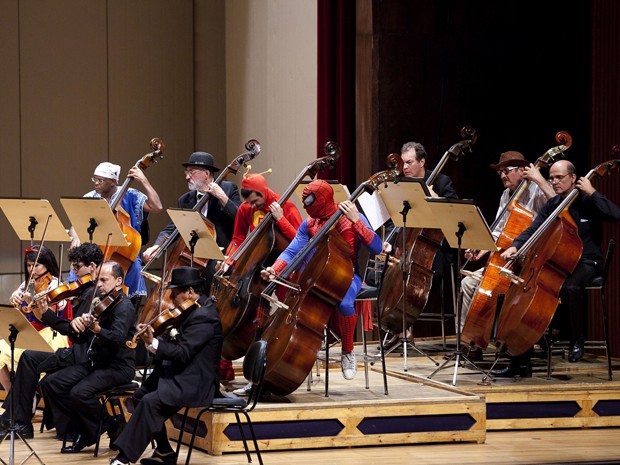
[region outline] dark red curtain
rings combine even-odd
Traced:
[[[337,142],[341,148],[341,154],[334,171],[320,173],[319,177],[326,179],[336,179],[348,186],[351,190],[355,188],[355,130],[355,1],[347,0],[318,0],[318,52],[317,139],[318,157],[323,156],[323,145],[330,140]]]

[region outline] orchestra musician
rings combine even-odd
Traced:
[[[70,364],[82,364],[87,362],[88,344],[75,343],[70,347],[57,349],[53,354],[46,352],[31,350],[24,351],[17,366],[13,388],[15,392],[14,417],[16,429],[23,438],[33,438],[32,418],[34,414],[33,399],[42,373],[50,373]],[[93,243],[84,243],[77,247],[70,249],[68,256],[73,270],[78,278],[83,278],[88,276],[95,277],[97,268],[103,260],[103,253],[99,246]],[[33,308],[33,314],[41,321],[62,335],[68,335],[70,330],[70,318],[65,314],[57,314],[55,310],[47,306],[47,300],[43,299]],[[71,301],[74,318],[86,313],[95,287],[83,285],[78,296]],[[0,418],[0,436],[4,437],[9,426],[10,392],[8,392],[3,405],[4,411]],[[52,419],[55,414],[51,413]]]
[[[343,299],[332,316],[336,322],[335,328],[340,334],[342,346],[341,361],[341,367],[344,378],[348,380],[353,379],[357,371],[356,359],[353,345],[356,320],[354,302],[362,284],[358,261],[360,242],[370,249],[372,253],[379,253],[382,247],[381,239],[371,228],[366,218],[358,212],[354,204],[348,200],[336,205],[334,201],[334,191],[327,181],[315,180],[308,184],[302,192],[303,206],[309,216],[303,221],[291,243],[272,265],[261,272],[262,279],[269,280],[275,278],[307,243],[313,237],[339,208],[344,214],[336,223],[335,228],[348,243],[351,247],[351,258],[354,268],[354,275],[353,280]]]
[[[150,183],[144,172],[138,166],[134,166],[127,172],[127,177],[137,180],[142,186],[145,192],[132,188],[127,189],[120,204],[130,217],[131,225],[138,233],[142,233],[142,224],[147,218],[149,213],[160,213],[163,208],[159,195]],[[83,196],[104,199],[111,204],[116,201],[116,195],[120,193],[118,186],[121,166],[107,162],[103,162],[96,167],[91,179],[94,185],[94,189]],[[146,287],[144,279],[140,273],[142,265],[139,253],[137,258],[127,271],[124,282],[128,289],[128,296],[134,303],[138,308],[141,297],[146,295]],[[72,239],[71,246],[75,247],[81,244],[74,227],[69,232]]]
[[[568,360],[572,363],[579,361],[583,357],[587,305],[584,289],[594,278],[602,273],[603,257],[601,247],[603,232],[603,221],[620,221],[620,208],[596,190],[585,176],[578,178],[573,164],[566,160],[559,160],[550,167],[549,179],[556,195],[545,203],[530,226],[514,240],[513,245],[502,253],[502,259],[509,260],[555,210],[565,197],[575,189],[580,191],[579,195],[567,210],[578,226],[578,234],[582,242],[583,248],[580,260],[572,273],[565,281],[560,291],[561,303],[550,326],[557,327],[558,323],[567,319],[570,333],[570,346]],[[531,376],[530,351],[524,354],[510,359],[508,366],[491,374],[501,377]]]
[[[150,458],[141,459],[142,465],[171,465],[176,463],[176,455],[168,440],[165,421],[183,407],[208,406],[219,389],[219,363],[223,336],[218,312],[210,299],[204,295],[204,281],[198,269],[182,266],[173,270],[171,280],[167,287],[172,290],[172,297],[176,307],[190,299],[195,302],[194,308],[183,311],[184,317],[174,331],[162,336],[154,337],[153,327],[142,324],[138,325],[138,330],[147,329],[141,335],[148,350],[154,354],[155,368],[133,397],[137,404],[131,418],[113,444],[120,453],[111,461],[111,465],[119,465],[137,461],[153,438],[157,445]]]
[[[215,226],[217,244],[223,248],[228,247],[232,237],[235,218],[240,202],[239,192],[237,186],[231,182],[222,181],[221,186],[214,182],[214,173],[221,170],[214,165],[214,159],[211,154],[204,152],[194,152],[190,156],[188,161],[182,164],[185,168],[184,174],[187,181],[189,190],[178,199],[178,208],[191,209],[207,194],[211,197],[202,209],[201,214]],[[160,247],[176,229],[174,223],[170,222],[159,234],[153,245],[145,250],[143,254],[145,259],[149,260],[158,253]],[[209,287],[215,268],[215,261],[210,261],[202,275],[206,280],[206,286]]]
[[[240,205],[235,218],[233,236],[226,252],[227,257],[231,257],[245,239],[249,232],[253,231],[266,214],[271,212],[277,227],[289,241],[293,239],[302,221],[301,215],[293,202],[288,199],[282,207],[279,203],[280,195],[270,189],[264,177],[260,174],[248,174],[243,176],[241,194],[245,201]],[[232,262],[230,258],[224,264],[226,269]]]
[[[25,249],[24,256],[24,270],[26,278],[32,276],[35,295],[31,295],[31,290],[27,289],[28,279],[21,284],[12,294],[9,300],[10,304],[19,309],[25,309],[34,310],[36,302],[29,306],[35,296],[50,291],[58,287],[59,267],[55,256],[51,250],[43,245]],[[66,337],[59,334],[45,322],[41,320],[38,314],[31,311],[25,316],[54,350],[69,346]],[[11,387],[9,368],[11,361],[11,352],[9,344],[5,340],[0,340],[0,381],[7,393]],[[71,318],[72,306],[63,300],[51,307],[54,312],[58,313],[61,318]],[[17,366],[24,349],[15,348],[15,362]],[[47,298],[38,298],[37,302],[45,302]]]
[[[427,164],[428,154],[424,146],[418,142],[410,141],[402,145],[401,152],[401,157],[403,161],[403,174],[405,178],[420,178],[426,181],[430,176],[432,171],[427,168]],[[455,199],[459,199],[449,177],[443,173],[439,173],[436,178],[434,184],[428,187],[430,192],[433,197],[441,197]],[[432,265],[433,278],[438,279],[444,276],[451,260],[452,253],[448,246],[443,246],[438,249]],[[385,348],[389,349],[400,341],[403,336],[402,331],[392,336],[385,344]],[[395,235],[391,241],[383,244],[383,251],[389,253],[392,249],[393,244],[396,239]],[[393,222],[390,218],[385,225],[385,231],[388,236],[394,228]],[[409,330],[407,330],[407,338],[410,337]]]
[[[128,348],[125,343],[133,334],[136,315],[135,308],[130,299],[122,292],[123,278],[123,268],[115,261],[106,261],[101,266],[96,287],[96,294],[101,300],[95,311],[81,314],[70,322],[69,336],[72,342],[87,347],[86,359],[47,374],[40,382],[46,405],[50,407],[58,436],[74,433],[73,444],[61,448],[61,453],[76,453],[96,442],[101,410],[97,393],[113,387],[131,382],[135,374],[135,351]],[[113,430],[114,422],[105,412],[106,417],[103,430]]]
[[[236,215],[232,240],[226,252],[227,259],[221,266],[225,272],[232,263],[232,256],[243,242],[248,234],[254,230],[267,213],[271,212],[277,227],[289,241],[293,239],[302,221],[300,213],[294,203],[288,200],[281,206],[279,202],[280,195],[270,189],[264,177],[260,174],[248,174],[243,177],[241,192],[244,201],[240,206]],[[245,386],[232,392],[237,395],[247,395],[253,384],[249,383]]]
[[[507,151],[500,155],[498,163],[489,166],[496,171],[505,189],[501,196],[497,215],[504,212],[513,194],[524,179],[530,180],[528,187],[518,199],[519,204],[527,210],[535,214],[540,210],[546,201],[556,195],[551,185],[542,175],[539,169],[525,159],[519,151]],[[473,272],[470,276],[464,277],[461,281],[462,307],[460,326],[461,331],[465,321],[474,295],[484,271],[484,267]],[[472,261],[478,261],[490,252],[485,250],[474,251],[467,249],[464,257]],[[497,223],[492,233],[496,241],[503,230],[510,215],[506,213]],[[482,355],[481,350],[476,350],[477,358]]]

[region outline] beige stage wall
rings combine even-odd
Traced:
[[[148,143],[152,137],[161,137],[166,144],[165,159],[147,170],[147,176],[160,194],[165,207],[176,206],[176,200],[186,189],[181,164],[193,150],[210,151],[222,167],[243,149],[246,139],[257,138],[263,150],[252,171],[275,170],[269,181],[280,192],[316,154],[316,1],[303,0],[88,0],[0,0],[0,57],[4,66],[0,81],[0,158],[2,162],[0,197],[48,198],[65,225],[69,224],[58,199],[79,196],[93,188],[90,179],[94,167],[103,160],[121,164],[123,180],[128,168],[150,150]],[[0,215],[0,302],[4,304],[19,281],[23,247],[4,215]],[[165,212],[150,218],[153,235],[169,220]],[[58,252],[59,242],[48,245]],[[228,179],[240,183],[241,175]]]

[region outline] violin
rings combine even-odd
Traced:
[[[191,311],[199,305],[197,301],[190,299],[188,299],[175,307],[164,311],[158,315],[149,322],[141,329],[134,334],[132,340],[126,342],[126,346],[131,349],[135,349],[137,345],[137,339],[142,334],[146,332],[149,326],[153,329],[154,337],[156,337],[164,333],[165,330],[175,325]]]
[[[20,308],[22,312],[27,314],[32,312],[32,308],[36,303],[45,298],[46,298],[49,292],[48,288],[54,277],[48,271],[47,273],[39,277],[31,279],[26,291],[30,294],[31,299],[29,303],[26,300],[22,301],[21,308]]]
[[[89,316],[93,316],[98,319],[101,319],[102,315],[109,309],[115,305],[122,295],[120,289],[115,289],[102,298],[98,297],[94,297],[91,303],[90,309],[87,315]]]
[[[91,274],[87,274],[70,283],[62,283],[57,287],[47,293],[48,303],[53,304],[66,299],[71,299],[79,295],[89,287],[94,285],[94,280]]]

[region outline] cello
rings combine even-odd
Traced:
[[[261,268],[270,265],[288,245],[288,241],[276,226],[271,212],[268,212],[259,224],[246,238],[232,256],[233,263],[226,274],[216,272],[211,290],[211,296],[220,314],[224,338],[222,349],[222,357],[227,360],[234,360],[243,356],[254,339],[259,326],[256,317],[259,296],[265,287],[265,282],[260,276]],[[330,141],[325,144],[323,149],[326,156],[316,159],[302,170],[279,200],[282,205],[286,202],[305,177],[314,178],[318,172],[334,165],[339,156],[339,145]]]
[[[121,187],[115,194],[115,200],[109,205],[126,239],[129,244],[126,246],[110,246],[102,249],[104,253],[104,261],[113,260],[120,264],[127,275],[127,272],[138,256],[142,243],[140,233],[131,226],[131,221],[130,216],[120,205],[134,178],[127,177]],[[163,159],[163,152],[165,148],[163,141],[157,137],[150,140],[150,145],[153,151],[139,159],[134,166],[140,168],[143,172],[152,164],[158,162],[158,159]]]
[[[178,240],[168,255],[164,265],[163,278],[157,277],[155,286],[151,292],[138,319],[138,323],[145,323],[151,320],[163,310],[174,307],[171,299],[169,290],[164,290],[170,278],[172,270],[179,266],[190,266],[195,265],[202,268],[206,267],[208,260],[197,259],[192,256],[190,251],[183,240]],[[260,154],[261,148],[260,143],[254,139],[249,139],[245,145],[246,152],[235,157],[230,164],[223,169],[215,180],[218,185],[230,174],[236,174],[240,168]],[[152,275],[146,271],[153,262],[158,259],[161,255],[180,235],[179,231],[175,228],[158,250],[156,254],[142,267],[141,273],[150,278]],[[194,211],[201,211],[210,198],[210,194],[206,193],[192,209]],[[208,219],[202,218],[211,235],[216,238],[215,226]]]
[[[286,267],[262,292],[264,312],[268,314],[273,307],[273,318],[262,334],[262,339],[267,341],[266,357],[267,363],[264,381],[265,389],[279,395],[286,395],[296,390],[303,382],[314,364],[323,339],[323,331],[336,306],[341,302],[352,282],[354,271],[349,244],[333,227],[343,215],[339,208]],[[393,180],[402,171],[402,159],[395,153],[388,156],[389,170],[375,174],[356,189],[348,199],[353,202],[365,191],[371,193],[381,185]],[[279,281],[290,279],[295,272],[294,282],[281,300],[274,295]]]
[[[517,203],[519,199],[529,186],[529,179],[523,179],[510,198],[505,208],[500,211],[490,229],[494,231],[506,217],[505,225],[496,241],[498,251],[491,251],[479,285],[474,294],[462,330],[461,339],[465,345],[476,346],[484,349],[488,346],[496,313],[498,296],[505,294],[511,281],[506,277],[501,275],[500,271],[507,262],[501,258],[501,252],[511,246],[514,239],[529,226],[532,221],[534,214]],[[535,165],[538,168],[551,166],[572,144],[572,138],[568,133],[560,131],[556,134],[555,139],[560,145],[550,148],[538,159]]]
[[[559,302],[560,290],[566,279],[573,271],[578,264],[582,251],[582,243],[578,233],[578,227],[568,210],[580,193],[578,189],[573,189],[524,244],[509,263],[502,271],[510,280],[512,284],[507,293],[499,315],[498,327],[495,345],[514,357],[526,352],[540,339],[551,322]],[[614,159],[603,163],[592,169],[585,177],[590,180],[594,175],[602,177],[620,166],[620,159]],[[522,260],[523,264],[518,274],[511,269]],[[620,152],[620,145],[613,148],[616,155]]]
[[[377,303],[381,318],[383,329],[401,331],[402,329],[404,308],[406,308],[406,316],[407,327],[415,322],[426,305],[430,291],[433,275],[432,266],[437,252],[444,238],[442,231],[438,229],[418,228],[395,228],[392,232],[397,234],[392,253],[386,257]],[[427,187],[433,184],[449,158],[458,161],[471,147],[476,141],[477,135],[475,129],[465,125],[460,132],[462,140],[451,146],[444,154],[426,182]],[[407,280],[404,295],[407,302],[403,302],[403,287],[397,284],[403,281],[403,272],[401,263],[404,259],[407,269]],[[405,237],[405,245],[403,251],[403,233]]]

